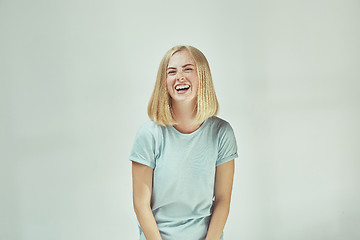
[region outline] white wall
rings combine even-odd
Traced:
[[[128,158],[137,127],[147,120],[146,107],[154,86],[157,67],[164,53],[171,47],[178,44],[190,44],[202,50],[209,60],[220,105],[219,116],[229,121],[233,127],[237,138],[240,157],[236,161],[236,172],[231,210],[225,230],[226,240],[343,240],[360,239],[360,153],[359,149],[360,119],[360,46],[360,2],[356,0],[266,1],[115,1],[108,0],[82,1],[19,1],[1,0],[0,5],[0,133],[0,240],[93,240],[138,239],[138,232],[131,196],[131,163]]]

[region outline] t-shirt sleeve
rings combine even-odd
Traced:
[[[138,130],[136,134],[136,135],[130,155],[129,159],[130,161],[134,161],[148,166],[152,168],[156,167],[155,166],[155,140],[154,136],[149,129],[148,130],[145,126],[141,126]]]
[[[229,161],[233,159],[238,157],[237,148],[237,144],[233,129],[229,123],[226,123],[222,131],[220,131],[218,143],[218,157],[216,162],[216,166]]]

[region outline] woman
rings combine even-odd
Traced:
[[[148,107],[149,120],[138,129],[130,156],[132,162],[133,196],[134,209],[138,220],[140,233],[140,240],[202,240],[223,239],[223,230],[229,213],[234,171],[234,158],[238,157],[236,141],[233,130],[229,123],[217,117],[218,103],[215,93],[208,63],[202,52],[191,46],[175,46],[166,53],[159,66],[156,83]]]

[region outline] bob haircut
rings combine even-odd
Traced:
[[[205,120],[210,117],[218,115],[219,105],[215,92],[209,65],[207,60],[202,52],[196,48],[191,46],[179,45],[167,51],[160,63],[157,74],[155,86],[147,108],[148,116],[157,124],[164,126],[178,124],[173,117],[171,97],[168,92],[166,83],[167,79],[167,69],[170,58],[178,51],[188,51],[193,58],[196,64],[198,78],[199,80],[199,86],[197,94],[197,103],[194,109],[196,111],[195,120],[196,124],[201,124]]]

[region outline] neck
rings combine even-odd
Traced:
[[[176,120],[179,124],[179,125],[192,123],[195,118],[196,114],[195,108],[196,106],[196,101],[194,102],[189,102],[185,103],[181,102],[181,103],[176,102],[172,102],[172,109],[174,116],[175,122]]]

